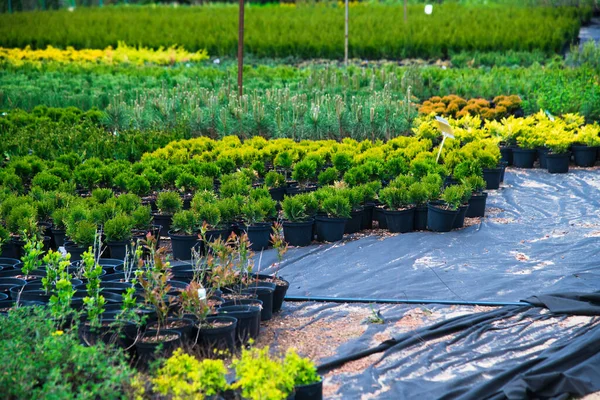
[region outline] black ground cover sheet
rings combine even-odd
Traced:
[[[443,320],[433,325],[396,336],[368,367],[359,373],[334,375],[332,379],[340,384],[339,394],[345,399],[543,399],[547,398],[566,399],[600,390],[600,293],[600,273],[598,269],[600,236],[599,198],[600,180],[597,170],[576,170],[566,175],[552,175],[540,170],[509,170],[503,189],[490,192],[488,216],[479,223],[459,231],[442,234],[418,232],[387,237],[370,236],[333,244],[316,245],[289,251],[279,273],[292,283],[288,294],[293,296],[480,301],[526,301],[533,305],[526,307],[508,306]],[[338,355],[324,361],[330,362],[374,346],[363,337],[338,348]],[[262,254],[261,265],[270,265],[274,260],[273,251]]]

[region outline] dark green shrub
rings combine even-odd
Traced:
[[[41,172],[34,176],[32,181],[32,185],[42,188],[44,190],[49,191],[56,190],[59,186],[61,182],[61,178],[48,172]]]
[[[450,209],[455,210],[463,203],[462,199],[463,200],[465,189],[462,185],[452,185],[445,188],[442,194],[442,198],[446,203]]]
[[[133,219],[134,223],[134,228],[140,230],[148,230],[152,224],[153,218],[150,206],[140,206],[133,211],[131,215]]]
[[[182,172],[177,178],[175,182],[175,187],[180,190],[185,191],[189,191],[198,189],[198,181],[195,176],[190,173],[186,172]]]
[[[431,196],[431,192],[428,185],[422,182],[415,182],[409,186],[408,191],[408,195],[410,203],[418,206],[422,206],[426,204],[430,200],[432,200]]]
[[[112,190],[110,189],[102,188],[98,188],[100,189],[94,189],[92,192],[92,198],[99,204],[104,204],[110,199],[114,198],[114,194]]]
[[[135,210],[141,205],[141,201],[140,197],[132,193],[120,194],[116,199],[116,204],[120,210],[126,213],[131,213]]]
[[[309,217],[306,211],[306,204],[303,202],[301,197],[299,196],[288,197],[286,196],[281,204],[282,206],[283,214],[285,219],[291,222],[301,222],[307,220]]]
[[[391,210],[398,210],[408,208],[412,204],[408,188],[404,187],[388,186],[380,191],[379,196],[380,200]]]
[[[263,198],[271,198],[270,193],[267,187],[263,186],[264,187],[258,187],[251,190],[249,196],[250,194],[250,199],[255,200],[257,200]]]
[[[11,233],[20,235],[26,231],[28,235],[37,233],[37,223],[38,217],[37,210],[33,205],[25,203],[17,206],[12,209],[6,219],[6,225]]]
[[[332,157],[332,162],[335,168],[342,174],[346,173],[354,164],[352,155],[342,152],[338,152],[340,153],[335,153]]]
[[[241,205],[233,198],[226,198],[219,200],[216,204],[220,212],[221,222],[225,224],[229,224],[236,221],[236,219],[240,216],[241,212]]]
[[[265,184],[270,188],[276,188],[283,187],[286,185],[286,181],[285,176],[275,171],[271,171],[266,174],[265,179]]]
[[[142,197],[146,195],[150,192],[151,187],[149,181],[145,177],[138,175],[131,177],[127,182],[127,190],[132,193],[136,194],[138,196]]]
[[[305,186],[316,177],[317,165],[314,161],[305,159],[295,164],[292,175],[293,179],[299,182],[300,185]]]
[[[221,221],[221,206],[216,204],[205,203],[197,209],[198,218],[201,224],[204,223],[208,224],[209,228],[216,229],[219,225]],[[228,215],[225,217],[230,218]]]
[[[486,181],[480,176],[476,175],[472,175],[467,177],[462,180],[463,184],[468,187],[471,193],[480,193],[484,191],[486,187]]]
[[[330,167],[325,170],[318,175],[318,182],[320,186],[324,186],[331,185],[339,178],[339,173],[335,167]]]
[[[87,248],[93,245],[95,238],[97,227],[96,223],[87,220],[83,220],[72,224],[67,224],[67,234],[72,241],[79,247]]]
[[[114,218],[107,220],[104,224],[104,232],[106,236],[106,240],[109,242],[120,242],[130,240],[132,236],[132,230],[134,226],[134,222],[133,218],[127,215],[123,214],[117,214]]]
[[[168,191],[164,191],[159,193],[157,197],[156,204],[158,209],[160,213],[165,214],[173,214],[178,211],[182,209],[183,204],[182,200],[180,196],[177,192]]]
[[[171,226],[172,231],[182,234],[189,235],[193,235],[198,229],[198,219],[196,215],[192,211],[188,210],[184,210],[174,213]]]
[[[351,214],[351,205],[347,197],[346,197],[341,194],[333,194],[324,200],[321,207],[322,211],[326,213],[329,217],[336,218],[349,218]]]

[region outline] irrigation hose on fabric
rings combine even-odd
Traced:
[[[522,307],[531,307],[532,304],[525,302],[500,302],[441,300],[407,299],[385,299],[363,298],[318,297],[298,296],[286,296],[284,300],[292,302],[306,302],[310,301],[317,302],[348,303],[397,304],[432,304],[455,305],[480,306],[497,307],[513,306]],[[338,368],[345,364],[374,354],[383,352],[400,343],[401,339],[390,339],[380,343],[379,345],[342,357],[333,360],[318,366],[317,369],[321,375],[333,369]]]

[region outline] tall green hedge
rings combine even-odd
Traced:
[[[436,5],[432,15],[425,15],[422,5],[409,6],[408,23],[403,22],[403,9],[401,5],[358,4],[350,9],[350,56],[358,58],[383,58],[394,59],[410,57],[437,58],[461,51],[473,51],[540,50],[547,53],[560,52],[568,42],[576,40],[581,20],[589,18],[590,9],[573,7],[514,7],[497,5],[474,7],[451,4]],[[155,48],[177,44],[191,51],[205,49],[213,56],[235,55],[237,44],[237,7],[229,5],[210,5],[201,7],[125,7],[79,8],[71,12],[66,10],[9,14],[0,15],[0,45],[6,47],[23,47],[29,45],[36,48],[73,46],[77,48],[103,48],[109,45],[116,45],[119,40],[131,45],[143,45]],[[343,8],[334,4],[324,5],[288,6],[249,6],[246,13],[246,51],[258,57],[343,58],[343,36],[344,21]]]

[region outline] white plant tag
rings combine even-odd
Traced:
[[[200,300],[205,300],[206,298],[206,289],[202,288],[199,288],[198,291],[198,296]]]
[[[431,4],[426,4],[424,10],[425,14],[430,15],[432,14],[433,9],[433,5]]]

